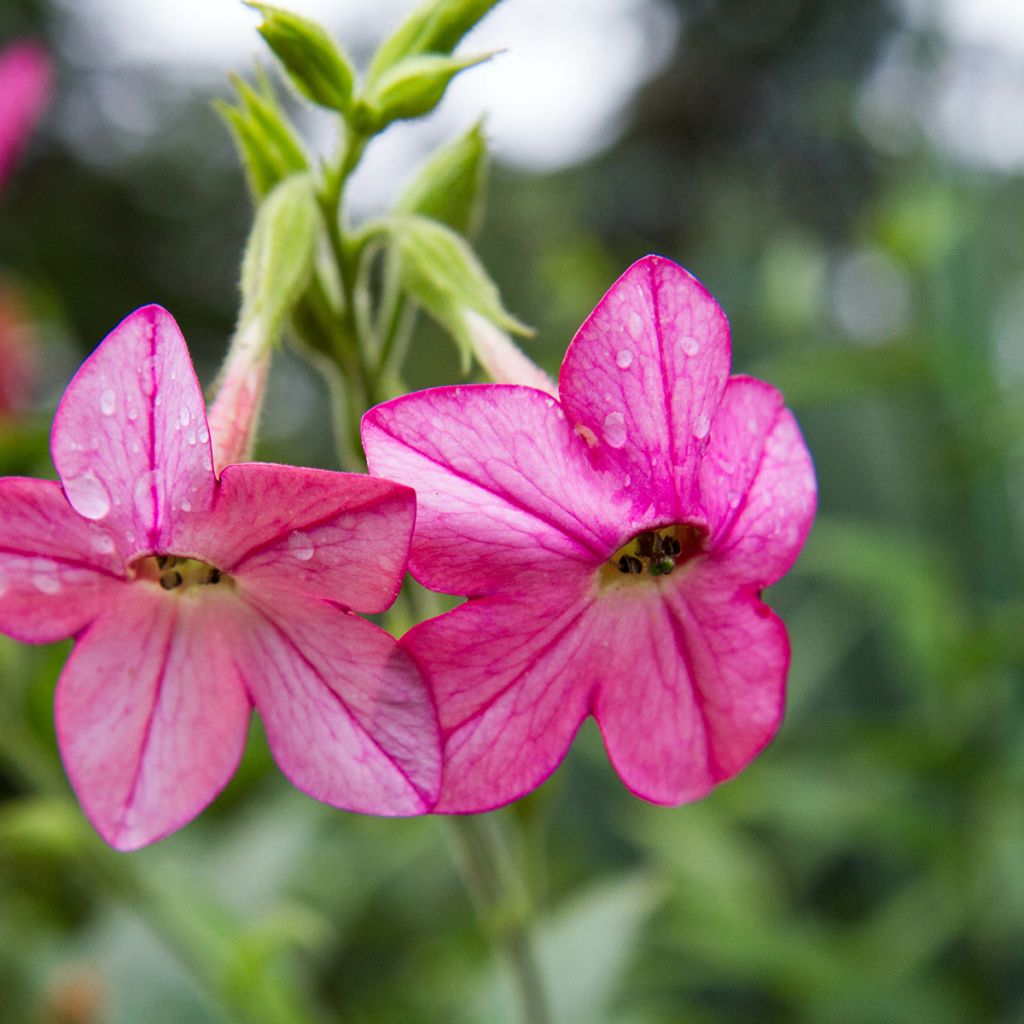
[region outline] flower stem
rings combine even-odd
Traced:
[[[499,815],[498,814],[451,816],[445,819],[456,849],[457,860],[480,917],[490,934],[497,952],[506,962],[519,997],[519,1014],[522,1024],[551,1024],[552,1019],[543,981],[534,951],[530,925],[531,907],[522,878],[515,868]]]

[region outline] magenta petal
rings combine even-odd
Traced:
[[[107,336],[70,382],[55,417],[51,440],[52,455],[70,504],[85,518],[103,523],[123,537],[129,552],[175,551],[175,533],[193,516],[209,509],[215,480],[203,399],[182,335],[170,314],[157,306],[147,306],[131,314]]]
[[[777,390],[764,382],[750,377],[738,376],[729,379],[723,398],[713,422],[707,450],[700,466],[700,490],[706,520],[711,532],[712,543],[726,535],[746,500],[752,482],[760,467],[767,438],[775,426],[783,410],[783,400]]]
[[[484,811],[516,799],[543,782],[560,763],[590,708],[591,681],[584,652],[598,640],[585,628],[587,601],[571,592],[535,594],[529,600],[486,598],[468,603],[443,616],[419,624],[401,642],[413,653],[434,688],[445,743],[443,787],[436,811],[457,813]]]
[[[713,538],[707,571],[712,574],[726,575],[736,583],[765,587],[777,581],[791,568],[806,540],[816,512],[817,490],[812,460],[792,413],[781,409],[765,441],[757,472],[726,533]],[[751,429],[762,421],[751,419]]]
[[[647,256],[631,266],[610,289],[578,331],[566,354],[559,380],[559,392],[568,419],[593,438],[603,456],[631,477],[633,486],[651,499],[653,519],[671,523],[687,517],[697,505],[696,472],[730,369],[730,334],[724,313],[700,283],[678,265],[658,256]]]
[[[363,612],[382,612],[395,600],[404,574],[415,512],[415,494],[405,487],[361,474],[349,474],[258,463],[245,463],[226,466],[219,483],[214,514],[190,531],[182,553],[193,553],[243,581],[247,588],[280,588],[340,602]]]
[[[135,584],[82,635],[61,676],[55,701],[58,739],[68,774],[85,812],[103,838],[114,847],[130,851],[168,835],[198,814],[227,782],[241,757],[247,733],[249,703],[229,653],[230,616],[223,613],[237,603],[230,594],[201,600],[166,595],[148,584]]]
[[[691,576],[684,586],[664,587],[661,598],[605,603],[594,615],[593,631],[605,637],[605,649],[591,651],[593,671],[601,676],[594,711],[614,767],[633,793],[655,803],[675,805],[702,797],[715,785],[732,777],[754,758],[775,734],[782,716],[789,647],[784,624],[752,594],[731,596],[712,584],[699,587]]]
[[[624,540],[622,523],[628,519],[630,506],[619,476],[590,466],[587,445],[570,427],[553,397],[523,386],[480,385],[429,390],[400,398],[370,410],[363,419],[363,440],[372,472],[413,486],[417,493],[417,519],[410,564],[414,575],[428,586],[449,592],[474,594],[560,577],[577,567],[597,565]]]
[[[329,605],[288,594],[277,594],[264,603],[250,598],[251,607],[240,621],[242,640],[236,657],[263,720],[272,752],[282,771],[297,787],[317,799],[348,810],[381,815],[412,815],[432,808],[440,782],[440,758],[435,709],[416,665],[389,634],[364,620]]]
[[[73,635],[94,619],[124,584],[123,564],[115,538],[101,525],[84,520],[70,507],[59,485],[51,481],[16,478],[0,478],[0,630],[25,642],[52,642]]]

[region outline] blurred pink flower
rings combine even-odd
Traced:
[[[0,629],[25,642],[51,642],[71,635],[77,643],[57,685],[56,730],[67,772],[88,817],[107,842],[122,849],[140,848],[190,821],[226,783],[242,755],[252,704],[260,712],[275,759],[294,784],[318,799],[352,810],[387,815],[417,814],[431,808],[440,782],[436,713],[416,666],[388,634],[349,611],[380,612],[393,603],[404,572],[414,515],[414,495],[402,486],[365,476],[253,463],[230,465],[215,475],[206,412],[184,340],[169,313],[152,305],[130,315],[99,346],[70,384],[54,419],[51,451],[61,483],[11,477],[0,481]]]
[[[26,139],[47,105],[52,85],[52,70],[49,55],[39,43],[25,40],[13,43],[0,52],[0,189],[4,185]]]
[[[445,750],[440,812],[477,812],[512,801],[540,784],[559,764],[584,718],[595,715],[616,771],[633,793],[655,803],[676,804],[698,798],[742,769],[772,739],[781,719],[790,649],[784,624],[760,599],[760,591],[788,571],[804,542],[815,512],[816,488],[811,460],[794,419],[775,389],[751,377],[729,377],[730,339],[726,318],[704,287],[667,259],[650,256],[636,263],[616,282],[581,328],[564,357],[558,399],[530,387],[487,385],[442,388],[398,398],[368,412],[362,432],[372,471],[416,487],[418,513],[409,568],[430,588],[470,596],[466,604],[412,629],[402,641],[424,668],[438,701]]]

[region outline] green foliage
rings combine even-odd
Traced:
[[[283,65],[290,79],[302,95],[318,105],[343,113],[347,112],[351,103],[355,74],[349,60],[321,26],[296,14],[263,3],[249,2],[264,18],[258,30]]]

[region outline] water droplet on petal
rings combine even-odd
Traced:
[[[623,488],[628,488],[631,486],[632,480],[631,476],[627,475],[623,480],[622,484]]]
[[[179,414],[179,418],[181,426],[184,427],[188,426],[191,420],[191,414],[188,408],[182,407]]]
[[[313,558],[314,550],[314,546],[308,537],[300,531],[295,530],[291,533],[288,539],[288,548],[290,553],[299,561],[308,561]]]
[[[187,438],[189,446],[195,446],[197,439],[196,433],[194,430],[190,430]]]
[[[700,342],[695,338],[689,335],[685,335],[680,338],[679,344],[684,354],[688,357],[696,356],[700,350]]]
[[[181,500],[179,506],[181,513],[187,513],[191,512],[192,508],[191,502],[186,498]]]
[[[719,463],[720,470],[726,475],[730,475],[735,471],[735,467],[734,463],[726,459],[722,459]]]
[[[609,446],[616,449],[622,448],[626,441],[627,433],[624,415],[620,412],[611,412],[605,418],[603,428],[604,439]]]
[[[157,358],[154,356],[146,359],[141,363],[138,369],[140,380],[140,387],[144,395],[148,396],[152,396],[156,387],[156,382]]]
[[[127,410],[127,417],[130,422],[135,422],[138,418],[138,411],[134,406],[129,406]]]
[[[109,416],[114,413],[116,406],[116,395],[113,389],[107,388],[100,394],[100,410],[103,415]]]
[[[135,487],[133,498],[136,511],[144,521],[149,521],[154,515],[156,504],[155,490],[157,483],[157,474],[155,470],[148,470],[140,475]]]
[[[199,430],[198,437],[199,442],[205,444],[209,441],[209,434],[208,429],[204,426]]]
[[[697,439],[703,439],[708,435],[710,428],[710,420],[707,414],[702,412],[695,418],[693,428],[693,436]]]
[[[629,314],[627,325],[627,329],[631,337],[635,340],[639,340],[643,331],[643,322],[639,313],[634,311]]]
[[[616,355],[616,364],[618,368],[624,370],[629,368],[633,362],[634,356],[633,352],[628,349],[620,349]]]
[[[63,481],[64,490],[70,503],[82,517],[92,520],[101,520],[110,512],[110,496],[103,482],[89,469],[80,475]]]
[[[57,572],[57,566],[51,561],[44,559],[37,559],[32,562],[33,573],[31,577],[31,584],[40,592],[47,595],[54,595],[60,591],[61,585]]]
[[[95,528],[91,538],[91,545],[96,552],[102,554],[109,554],[114,552],[115,548],[115,544],[112,537],[100,528]]]
[[[739,505],[740,497],[736,491],[730,490],[727,493],[727,500],[729,507],[734,509]]]

